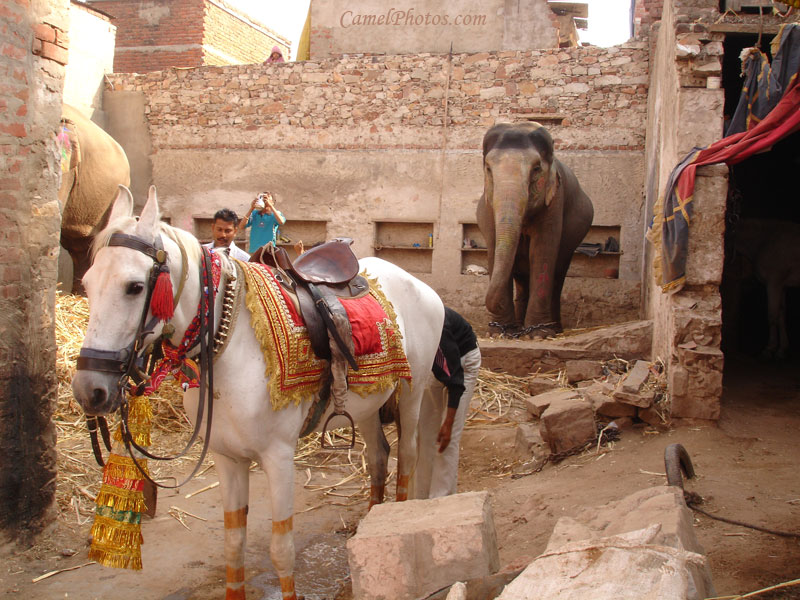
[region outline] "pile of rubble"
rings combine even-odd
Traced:
[[[516,449],[518,456],[524,460],[532,459],[539,462],[553,456],[562,456],[582,450],[588,443],[597,441],[599,432],[619,431],[638,424],[658,428],[666,427],[669,422],[669,409],[665,378],[660,364],[641,360],[630,363],[620,360],[602,362],[587,360],[566,361],[565,375],[570,387],[564,387],[563,381],[544,377],[533,379],[529,385],[530,396],[525,402],[530,422],[521,423],[517,428]]]

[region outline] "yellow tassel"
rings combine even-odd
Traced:
[[[141,514],[147,509],[141,487],[144,477],[132,458],[111,452],[103,473],[103,483],[96,499],[97,509],[91,531],[91,546],[88,557],[104,566],[137,570],[142,570],[141,551]],[[142,446],[150,446],[150,430],[152,419],[152,411],[148,398],[136,397],[129,400],[129,426],[135,442]],[[146,459],[137,460],[143,472],[150,475]],[[114,439],[121,443],[121,426],[114,433]]]
[[[134,463],[132,458],[111,453],[107,462],[107,465],[104,470],[104,478],[109,477],[117,479],[141,480],[143,477]],[[149,475],[149,471],[146,459],[140,459],[137,461],[141,466],[145,473]]]
[[[136,492],[114,491],[108,487],[101,489],[97,497],[96,502],[97,506],[106,506],[118,511],[132,511],[141,513],[147,510],[146,503],[141,492]]]

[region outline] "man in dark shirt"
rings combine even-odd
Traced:
[[[433,498],[456,493],[460,438],[477,381],[481,358],[476,336],[471,326],[462,316],[446,306],[444,324],[435,362],[432,368],[434,377],[430,378],[424,394],[420,413],[418,442],[419,456],[414,485],[414,498]]]

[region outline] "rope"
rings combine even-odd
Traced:
[[[712,514],[698,507],[697,504],[701,503],[702,499],[699,495],[692,492],[684,491],[684,496],[687,506],[693,510],[702,514],[712,519],[731,524],[752,529],[766,533],[783,537],[800,538],[800,533],[787,532],[779,530],[775,530],[727,518]]]

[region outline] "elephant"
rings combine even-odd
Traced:
[[[73,107],[63,104],[60,129],[58,139],[61,152],[62,177],[58,197],[62,217],[61,232],[61,246],[69,252],[73,263],[72,291],[82,291],[81,279],[90,265],[89,249],[94,236],[105,227],[120,184],[130,186],[130,166],[123,148],[105,131]]]
[[[544,127],[534,121],[514,124],[496,124],[488,130],[483,139],[484,190],[477,207],[477,224],[486,241],[490,280],[484,303],[494,320],[489,331],[531,338],[548,337],[561,332],[561,291],[573,253],[587,234],[593,221],[594,211],[591,200],[583,190],[571,169],[555,158],[553,138]]]

